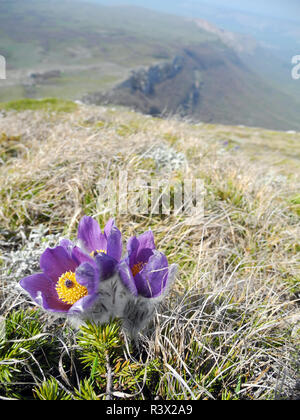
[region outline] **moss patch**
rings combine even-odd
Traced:
[[[30,99],[23,99],[15,101],[5,102],[7,103],[0,103],[0,109],[7,110],[23,111],[26,110],[40,110],[56,112],[74,112],[77,108],[77,104],[71,101],[68,101],[55,98],[47,98],[42,100]]]

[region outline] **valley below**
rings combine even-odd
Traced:
[[[286,70],[273,54],[252,37],[223,30],[202,19],[189,19],[131,6],[113,7],[85,3],[75,0],[75,6],[69,11],[70,0],[49,2],[34,0],[24,2],[17,0],[12,3],[4,1],[0,6],[0,21],[3,35],[0,41],[0,52],[7,60],[7,80],[0,80],[0,103],[24,98],[37,99],[52,97],[95,104],[123,105],[146,114],[161,116],[174,116],[197,122],[236,124],[280,130],[300,130],[299,113],[300,102],[293,92]],[[281,69],[273,74],[272,69]],[[67,14],[68,18],[66,25],[64,18]]]

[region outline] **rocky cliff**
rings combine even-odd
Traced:
[[[226,124],[241,124],[249,126],[257,126],[281,130],[300,129],[297,108],[290,97],[270,86],[255,73],[247,67],[236,51],[223,44],[210,44],[210,46],[204,45],[197,45],[181,48],[172,60],[154,65],[133,70],[128,78],[108,92],[98,92],[87,95],[83,98],[83,102],[93,104],[119,104],[147,114],[162,116],[176,115],[182,117],[187,117],[193,121],[216,122]],[[282,115],[283,103],[285,112],[289,114],[289,121]]]
[[[133,70],[131,76],[117,87],[119,89],[129,89],[133,93],[140,92],[148,96],[155,94],[155,89],[157,85],[175,77],[183,70],[184,66],[184,58],[181,56],[176,56],[173,61],[160,64],[156,64],[147,68],[142,68],[138,70]]]

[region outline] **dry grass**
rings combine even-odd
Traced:
[[[101,224],[111,216],[110,208],[99,192],[104,179],[117,180],[118,171],[127,170],[130,179],[151,175],[181,179],[191,176],[202,178],[205,183],[205,216],[198,226],[187,226],[182,218],[174,216],[144,216],[137,214],[117,214],[116,221],[126,238],[151,226],[154,231],[158,248],[166,252],[170,261],[180,264],[180,273],[171,294],[157,315],[153,326],[141,340],[148,361],[160,360],[160,376],[155,393],[165,398],[190,398],[257,399],[281,397],[296,398],[299,378],[300,276],[299,268],[300,234],[298,208],[290,202],[299,192],[299,178],[300,134],[274,132],[252,128],[203,125],[196,126],[174,120],[153,119],[121,109],[81,106],[71,114],[49,114],[38,111],[11,113],[0,119],[0,172],[0,250],[5,258],[3,266],[7,270],[13,245],[20,246],[15,240],[17,231],[27,235],[41,222],[51,234],[74,235],[78,221],[84,213],[97,216]],[[163,144],[187,156],[187,165],[173,171],[145,156],[145,151]],[[9,292],[14,286],[2,269],[3,313],[13,306],[24,305],[24,296]]]

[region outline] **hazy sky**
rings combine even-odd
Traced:
[[[184,11],[193,9],[193,4],[196,11],[202,3],[221,6],[225,8],[229,8],[268,16],[294,20],[300,22],[300,0],[222,0],[147,0],[91,0],[109,4],[134,4],[154,9],[163,10],[177,14]]]
[[[276,17],[282,17],[300,20],[300,0],[235,0],[213,0],[207,3],[209,3],[241,10],[264,15]],[[197,1],[195,0],[195,4]]]

